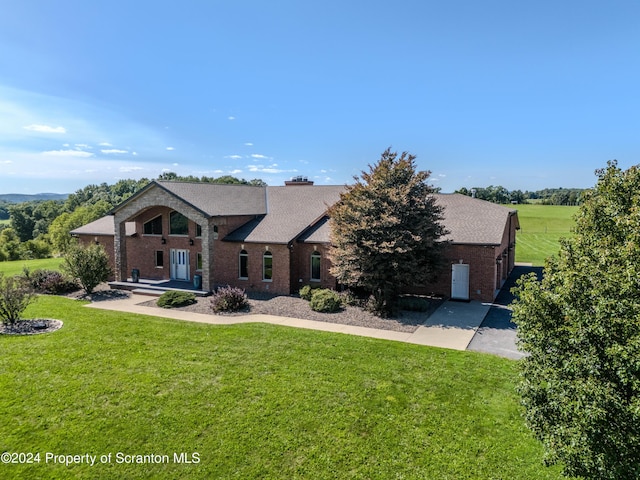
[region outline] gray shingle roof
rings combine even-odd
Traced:
[[[69,233],[73,235],[115,235],[115,231],[114,216],[110,215],[107,215],[90,223],[73,230]],[[127,237],[135,234],[135,222],[127,222],[125,225]]]
[[[327,208],[339,200],[340,194],[345,191],[345,186],[315,186],[309,185],[262,187],[235,185],[177,182],[156,182],[159,187],[182,199],[209,216],[238,215],[258,215],[256,218],[227,235],[225,241],[284,244],[296,239],[306,243],[329,243],[329,223],[325,217]],[[444,239],[456,244],[499,245],[510,217],[516,210],[459,194],[436,194],[436,203],[444,208],[444,224],[449,233]],[[104,235],[114,235],[113,216],[109,215],[75,230],[71,234]],[[134,224],[127,224],[127,235],[133,234]],[[518,222],[516,215],[513,221]]]
[[[340,193],[345,190],[345,186],[320,186],[303,185],[299,186],[266,187],[267,197],[267,215],[236,230],[223,239],[229,241],[239,241],[261,243],[287,243],[295,239],[298,235],[317,221],[325,214],[327,208],[338,201]]]
[[[158,185],[191,205],[207,215],[212,216],[241,215],[260,215],[266,213],[266,200],[264,187],[228,184],[218,184],[187,182],[163,182],[157,181]]]
[[[485,201],[458,194],[436,194],[438,205],[444,207],[443,224],[450,233],[443,239],[458,244],[497,245],[502,243],[502,238],[510,216],[515,210]],[[514,221],[518,222],[517,215]],[[519,223],[515,226],[519,229]]]

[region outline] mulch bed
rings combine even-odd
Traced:
[[[210,297],[198,298],[195,304],[174,309],[202,314],[236,316],[234,315],[263,314],[272,315],[332,323],[411,333],[417,330],[440,305],[444,300],[435,298],[429,299],[430,305],[429,311],[423,312],[402,311],[396,316],[392,318],[381,318],[360,308],[352,306],[347,306],[335,313],[322,313],[311,310],[309,302],[297,296],[277,295],[254,293],[247,293],[250,308],[244,312],[216,314],[210,309]],[[158,308],[155,299],[142,303],[141,305]]]
[[[26,320],[21,320],[12,325],[8,325],[0,324],[0,334],[5,335],[33,335],[53,332],[59,329],[63,326],[63,321],[52,319],[24,319]]]

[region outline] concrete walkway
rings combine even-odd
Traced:
[[[147,307],[139,304],[149,301],[150,297],[134,294],[127,298],[90,303],[87,307],[107,310],[127,312],[186,321],[222,325],[260,322],[286,326],[362,336],[465,351],[490,308],[490,304],[475,302],[445,302],[428,319],[425,323],[412,333],[400,332],[293,318],[259,314],[239,316],[225,316],[201,314],[153,307]]]

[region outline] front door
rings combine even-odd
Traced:
[[[170,256],[171,254],[171,279],[189,281],[189,251],[181,249],[171,249]]]

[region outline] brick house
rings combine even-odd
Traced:
[[[329,271],[330,229],[326,209],[338,200],[344,186],[315,186],[309,181],[287,181],[285,186],[256,186],[154,181],[112,210],[111,214],[70,232],[84,243],[102,243],[109,252],[117,281],[127,281],[134,268],[143,279],[191,281],[197,276],[206,291],[222,285],[238,286],[248,291],[287,294],[295,292],[303,285],[311,283],[335,289],[336,281]],[[444,223],[448,232],[446,258],[451,267],[444,270],[435,284],[415,288],[414,293],[435,293],[462,299],[492,301],[496,291],[514,266],[515,231],[519,228],[516,210],[457,194],[439,194],[436,201],[444,207]]]

